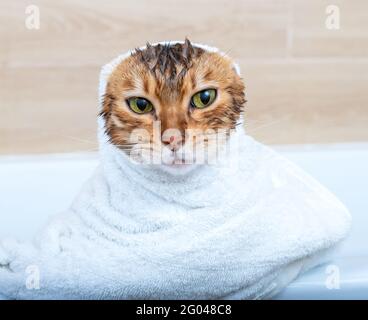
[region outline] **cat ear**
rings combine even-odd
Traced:
[[[185,38],[185,41],[183,47],[183,55],[186,59],[188,61],[193,54],[194,53],[194,49],[189,39],[187,38]]]

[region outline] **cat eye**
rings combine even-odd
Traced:
[[[213,103],[216,97],[217,93],[218,92],[214,89],[205,89],[193,95],[191,99],[191,103],[192,107],[200,109],[206,108],[207,107]]]
[[[126,100],[130,109],[134,112],[140,114],[145,114],[150,112],[153,110],[153,106],[151,102],[144,98],[138,97],[133,97]]]

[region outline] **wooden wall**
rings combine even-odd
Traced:
[[[180,1],[158,0],[113,0],[108,1],[84,0],[63,1],[49,0],[0,0],[0,154],[89,151],[96,148],[95,128],[96,124],[98,75],[100,66],[126,50],[151,42],[189,38],[190,40],[216,46],[233,56],[240,64],[247,87],[248,98],[246,124],[249,132],[264,142],[274,144],[368,141],[368,0],[333,0],[340,10],[340,30],[328,30],[325,25],[326,7],[332,2],[321,0],[185,0]],[[40,10],[40,29],[31,31],[25,27],[26,7],[31,4],[37,5]]]

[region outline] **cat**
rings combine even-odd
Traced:
[[[317,182],[287,160],[245,134],[241,124],[246,101],[244,84],[236,64],[226,55],[213,48],[192,43],[187,39],[183,42],[158,43],[134,50],[118,57],[104,67],[100,75],[98,128],[100,163],[94,174],[86,183],[68,210],[52,218],[32,243],[19,243],[15,241],[0,241],[0,298],[17,299],[175,299],[265,298],[274,296],[300,273],[321,262],[329,252],[347,233],[351,218],[345,207]]]
[[[209,52],[199,47],[193,46],[187,38],[184,43],[148,45],[143,49],[138,49],[129,57],[117,66],[109,77],[103,102],[103,108],[100,114],[105,120],[107,134],[111,142],[126,152],[130,153],[139,139],[133,137],[135,131],[141,138],[140,145],[148,144],[147,149],[152,151],[145,160],[150,161],[149,157],[157,151],[163,164],[162,169],[174,173],[185,173],[193,169],[200,161],[199,156],[196,162],[194,152],[200,153],[197,147],[205,148],[210,157],[215,157],[220,146],[226,139],[211,139],[213,135],[222,133],[229,136],[239,123],[240,117],[244,109],[245,99],[244,84],[234,65],[233,61],[228,57],[218,52]],[[153,132],[155,127],[159,128],[157,133]],[[142,130],[144,134],[142,139]]]

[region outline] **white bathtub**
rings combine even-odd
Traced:
[[[315,269],[300,277],[276,298],[281,299],[368,299],[368,144],[352,144],[348,145],[289,147],[281,147],[277,148],[286,156],[298,164],[332,190],[346,205],[350,209],[353,216],[353,226],[351,234],[340,251],[331,262]],[[0,157],[0,237],[15,236],[21,239],[29,239],[46,220],[51,214],[59,212],[67,208],[85,180],[93,171],[97,163],[97,158],[95,154],[69,154],[63,155]],[[331,276],[335,280],[331,288]]]

